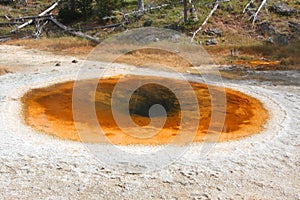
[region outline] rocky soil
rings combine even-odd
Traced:
[[[97,199],[101,198],[110,199],[122,198],[129,199],[137,198],[174,199],[180,198],[201,199],[300,199],[300,156],[300,123],[300,106],[299,71],[290,71],[262,72],[267,79],[243,78],[223,79],[223,84],[227,87],[241,91],[260,100],[269,111],[270,118],[263,132],[240,140],[214,144],[208,154],[204,156],[205,145],[201,143],[192,144],[188,148],[176,146],[176,150],[182,151],[183,155],[169,165],[147,173],[137,173],[133,171],[125,170],[130,168],[130,163],[118,163],[117,155],[110,155],[104,162],[97,159],[86,145],[78,142],[63,141],[43,134],[27,126],[23,120],[20,99],[24,93],[30,89],[44,86],[54,83],[75,79],[83,61],[72,63],[75,58],[66,56],[57,56],[49,53],[26,49],[19,47],[0,45],[1,56],[0,65],[8,67],[7,69],[14,72],[0,76],[0,196],[4,199],[14,199],[18,198],[31,199],[75,199]],[[119,65],[111,67],[117,74],[130,70],[137,74],[154,74],[158,71],[125,65]],[[144,148],[135,146],[126,146],[123,150],[136,152]],[[185,77],[194,81],[201,81],[201,77],[185,73]],[[147,158],[145,162],[135,168],[147,168]],[[159,72],[163,76],[172,77],[173,73]],[[111,146],[102,149],[109,155]],[[211,84],[219,84],[212,76]],[[293,84],[286,84],[285,80],[293,80]],[[98,70],[105,70],[105,63]],[[90,66],[91,73],[95,69]]]

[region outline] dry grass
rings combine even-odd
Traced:
[[[299,55],[300,49],[300,44],[296,43],[285,46],[275,45],[268,45],[261,43],[257,42],[252,45],[245,44],[237,45],[230,45],[232,46],[223,45],[210,47],[206,47],[206,49],[211,56],[217,64],[230,64],[238,62],[239,64],[249,66],[262,66],[266,65],[271,66],[276,68],[287,69],[300,69],[300,59]],[[238,54],[235,58],[230,56],[230,49],[232,48],[238,49]],[[258,61],[265,57],[264,61],[258,62]],[[267,65],[262,63],[266,61],[267,59]],[[249,63],[249,65],[246,64]]]
[[[274,45],[257,45],[244,47],[240,47],[240,49],[243,53],[253,55],[257,57],[263,57],[267,58],[271,60],[278,60],[279,62],[280,67],[287,68],[295,68],[299,69],[300,67],[300,59],[299,55],[300,49],[300,44],[296,42],[294,43],[286,46]]]
[[[80,39],[73,37],[63,37],[59,38],[43,38],[38,40],[36,39],[32,39],[14,40],[6,42],[5,44],[12,45],[23,46],[27,48],[36,49],[52,52],[56,54],[63,55],[69,55],[76,56],[81,58],[85,58],[88,54],[94,47],[94,45],[90,42],[86,40]]]
[[[242,65],[248,66],[247,63],[254,63],[264,57],[272,63],[272,67],[279,67],[283,69],[288,68],[299,69],[300,65],[300,60],[299,56],[300,48],[300,44],[296,43],[287,46],[267,45],[254,40],[244,38],[239,44],[223,44],[221,43],[217,46],[205,47],[206,50],[210,55],[216,64],[233,64],[237,62]],[[23,46],[29,48],[49,51],[61,55],[72,55],[81,58],[85,58],[95,46],[91,42],[73,37],[62,37],[60,38],[44,38],[38,40],[34,39],[14,40],[6,42],[5,44]],[[131,63],[125,62],[123,63],[131,64],[135,64],[134,59],[140,60],[141,54],[146,54],[145,57],[149,56],[147,52],[140,51],[137,55],[131,55]],[[239,49],[239,53],[237,57],[230,57],[230,50],[231,48]],[[159,52],[157,56],[162,56]]]

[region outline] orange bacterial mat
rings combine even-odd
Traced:
[[[76,86],[86,92],[87,99],[81,102],[79,113],[84,120],[75,125],[73,118],[72,101],[72,97],[74,82],[67,82],[61,83],[44,88],[35,89],[29,92],[22,98],[24,115],[26,123],[36,129],[57,137],[63,139],[95,143],[109,143],[120,145],[140,144],[153,145],[167,144],[173,141],[177,134],[181,126],[181,107],[176,96],[171,90],[164,86],[163,81],[167,80],[180,92],[183,81],[179,80],[156,77],[144,76],[127,76],[125,77],[108,77],[100,80],[95,91],[88,91],[93,81],[94,80],[88,80],[77,82]],[[189,82],[192,88],[197,100],[200,112],[200,117],[197,123],[198,127],[193,137],[193,142],[200,142],[206,139],[210,135],[218,134],[218,141],[235,140],[253,134],[260,132],[268,116],[267,112],[258,100],[240,92],[229,89],[193,82]],[[126,127],[128,131],[134,132],[135,136],[125,133],[120,129],[113,116],[111,108],[111,102],[112,92],[116,84],[119,80],[124,90],[136,81],[137,79],[152,79],[163,84],[147,84],[139,88],[133,93],[129,102],[129,112],[132,119],[139,128],[133,127]],[[152,129],[157,129],[157,134],[146,138],[148,126],[151,120],[148,112],[150,107],[156,104],[160,104],[166,109],[166,117],[163,128],[157,127],[149,127]],[[226,95],[224,114],[225,118],[219,122],[211,120],[212,110],[212,98],[223,93]],[[95,117],[84,112],[88,103],[93,103],[96,113]],[[221,134],[215,133],[208,127],[213,127],[216,123],[222,123]],[[99,128],[92,124],[93,118],[95,118],[101,127],[101,134],[99,134]],[[163,118],[158,114],[152,117],[158,119]],[[125,108],[118,108],[121,115]],[[116,96],[122,100],[122,93]],[[196,116],[190,115],[191,120]],[[184,134],[189,135],[188,130]],[[187,142],[183,139],[182,143]],[[140,134],[141,137],[135,137]],[[214,95],[210,95],[213,91]]]

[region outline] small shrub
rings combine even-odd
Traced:
[[[122,5],[122,1],[120,0],[96,0],[96,9],[97,15],[100,21],[103,21],[103,17],[112,15],[113,11],[121,7]]]

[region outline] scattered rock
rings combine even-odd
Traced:
[[[56,63],[55,66],[61,66],[61,64],[60,63]]]
[[[261,35],[267,36],[271,36],[275,34],[276,33],[275,28],[267,21],[265,21],[261,23],[258,26],[258,30]]]
[[[146,23],[145,21],[143,26],[146,27],[150,27],[152,25],[153,21],[149,19],[148,21],[147,19]]]
[[[232,5],[228,5],[226,8],[226,11],[230,13],[234,10],[233,9]]]
[[[77,60],[73,60],[72,63],[78,63],[78,61]]]
[[[288,24],[292,32],[300,32],[300,25],[299,24],[295,22],[289,21]]]
[[[206,40],[205,44],[208,46],[216,45],[219,43],[216,41],[217,40],[213,38],[211,39]]]
[[[137,42],[141,44],[147,44],[155,42],[159,40],[160,41],[169,41],[173,39],[171,38],[175,35],[174,32],[166,31],[163,32],[159,34],[157,34],[157,30],[155,29],[144,31],[146,30],[141,29],[140,31],[138,30],[134,33],[127,35],[126,34],[126,38],[124,38],[121,33],[121,36],[117,36],[117,39],[121,41],[121,40],[126,39],[127,42]]]
[[[289,44],[291,40],[291,36],[289,35],[283,34],[276,31],[275,29],[269,22],[265,21],[258,25],[258,31],[261,35],[266,36],[268,36],[268,38],[266,41],[266,43],[273,44],[275,43],[281,45],[287,45]]]
[[[273,37],[268,37],[268,39],[266,41],[267,44],[274,44],[274,40]]]
[[[287,35],[282,34],[278,33],[275,35],[275,39],[276,43],[278,43],[280,45],[288,45],[290,42],[290,37]]]
[[[272,12],[276,13],[280,15],[286,16],[290,16],[297,13],[297,10],[293,8],[288,6],[287,4],[283,3],[275,4],[274,2],[273,5],[268,9]]]
[[[261,57],[260,60],[268,62],[270,62],[270,60],[264,57]]]
[[[176,30],[177,31],[181,31],[181,27],[179,27],[177,23],[172,23],[172,24],[164,26],[164,28],[169,29]]]
[[[203,32],[207,35],[212,36],[216,36],[221,37],[223,32],[221,29],[217,28],[209,28],[207,29]]]
[[[207,199],[211,199],[211,198],[208,194],[204,193],[199,196],[203,197]]]
[[[174,41],[179,41],[181,37],[179,34],[176,34],[172,36],[171,40]]]

